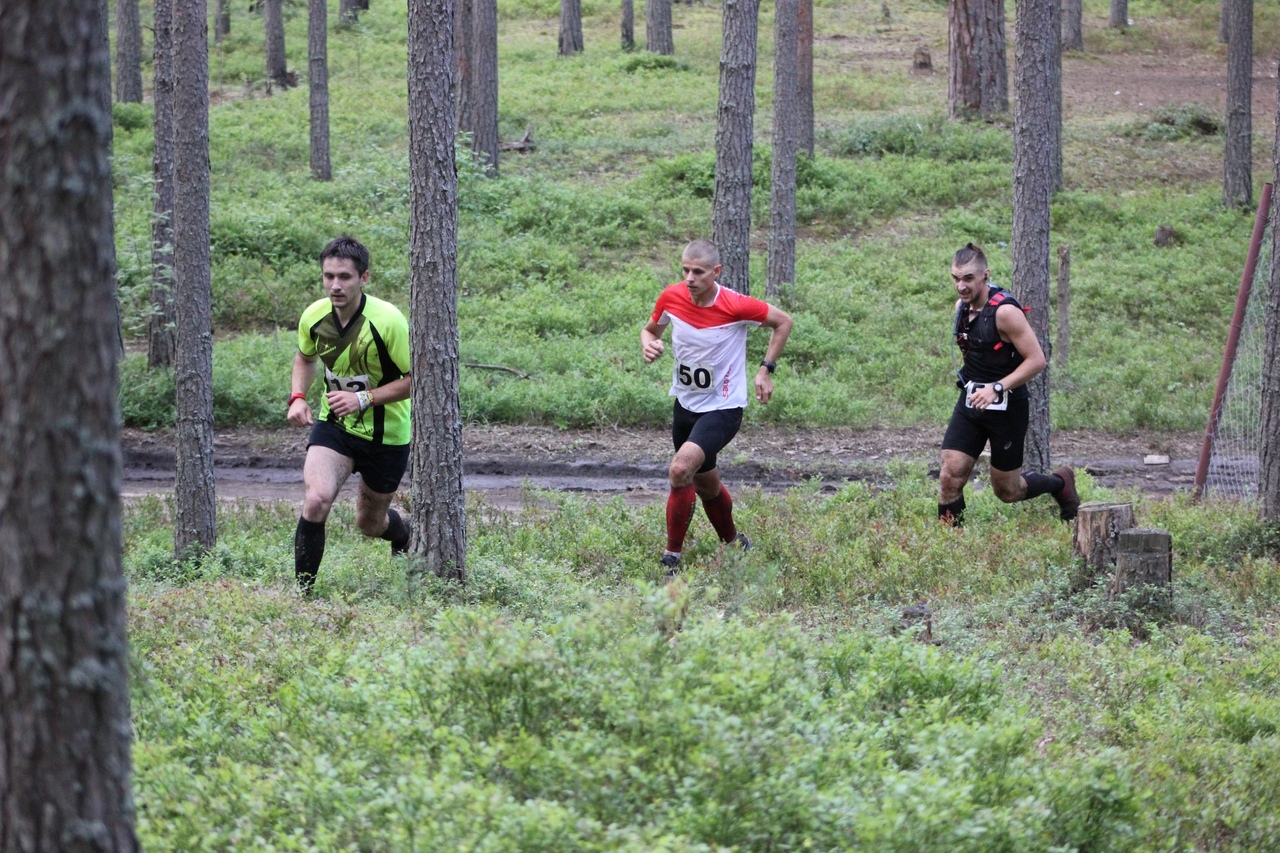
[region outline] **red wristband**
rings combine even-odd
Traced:
[[[297,392],[293,392],[290,396],[287,403],[287,408],[291,407],[293,402],[299,399],[306,400],[306,394]]]

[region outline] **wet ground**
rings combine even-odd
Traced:
[[[464,429],[464,487],[484,494],[487,503],[497,506],[519,506],[529,488],[564,491],[602,497],[620,496],[635,504],[665,499],[670,440],[664,429],[561,430],[550,427],[475,426]],[[891,464],[897,460],[925,464],[930,476],[937,477],[940,430],[790,430],[757,426],[744,430],[720,456],[720,469],[725,481],[735,486],[782,490],[804,484],[833,492],[851,480],[886,486],[892,484]],[[1063,432],[1053,435],[1054,464],[1070,464],[1089,473],[1097,485],[1164,495],[1192,488],[1201,436],[1182,433],[1138,433],[1118,435],[1084,432]],[[215,438],[216,491],[220,498],[300,501],[306,431],[239,431],[219,432]],[[124,461],[123,493],[127,497],[172,491],[174,484],[174,441],[171,433],[146,433],[130,430],[123,435]],[[354,480],[343,493],[354,495]]]

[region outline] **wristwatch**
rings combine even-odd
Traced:
[[[762,360],[761,365],[763,367],[765,367],[770,374],[774,373],[776,368],[776,361]]]
[[[992,384],[992,388],[998,397],[1003,395],[1005,391],[1005,388],[1002,383],[998,381]]]

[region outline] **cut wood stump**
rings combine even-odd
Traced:
[[[1128,590],[1143,587],[1151,587],[1148,604],[1168,604],[1172,578],[1172,538],[1169,532],[1161,529],[1135,527],[1120,532],[1117,539],[1116,570],[1108,591],[1110,596],[1115,597]]]
[[[1079,592],[1092,586],[1100,575],[1110,574],[1115,564],[1117,555],[1117,540],[1120,532],[1134,527],[1134,515],[1131,503],[1086,502],[1080,506],[1073,535],[1073,553],[1078,559],[1071,583],[1071,593]]]

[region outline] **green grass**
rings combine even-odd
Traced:
[[[149,850],[424,850],[463,846],[496,850],[1043,850],[1260,849],[1279,831],[1280,800],[1268,779],[1280,745],[1274,617],[1280,579],[1273,542],[1246,509],[1134,498],[1140,521],[1171,530],[1176,554],[1174,598],[1162,609],[1095,590],[1070,595],[1070,534],[1048,501],[1004,506],[985,488],[973,492],[964,532],[933,523],[934,488],[922,469],[902,467],[891,491],[851,485],[830,499],[800,490],[776,497],[740,489],[736,517],[757,543],[748,555],[721,549],[699,515],[686,554],[688,585],[655,586],[662,509],[538,493],[519,517],[487,508],[470,495],[468,584],[408,578],[382,542],[360,538],[346,505],[335,511],[314,602],[291,592],[293,507],[223,504],[218,549],[200,563],[172,564],[172,507],[154,497],[133,504],[125,516],[139,831]],[[933,608],[932,646],[897,624],[903,605],[918,601]],[[1085,499],[1115,499],[1084,477]]]
[[[634,340],[661,284],[675,278],[681,244],[709,232],[719,33],[716,7],[675,5],[677,56],[666,60],[618,49],[613,6],[586,4],[587,53],[567,59],[555,55],[554,3],[505,2],[500,6],[501,126],[504,139],[533,128],[537,152],[503,157],[501,178],[485,180],[465,156],[460,159],[459,312],[463,360],[501,363],[532,374],[531,381],[463,374],[463,410],[468,420],[587,426],[661,421],[665,369],[642,370]],[[817,5],[818,154],[800,167],[797,283],[783,301],[798,321],[779,375],[779,392],[768,412],[752,407],[749,418],[798,425],[892,426],[937,423],[949,406],[951,366],[945,339],[952,299],[944,271],[953,248],[973,238],[988,247],[997,279],[1008,285],[1012,142],[1008,126],[946,122],[944,79],[907,75],[899,65],[876,57],[857,62],[852,40],[945,40],[944,9],[931,1],[894,7],[891,27],[880,24],[880,7]],[[409,188],[406,150],[405,9],[373,8],[355,26],[330,33],[333,182],[319,184],[308,177],[306,86],[265,95],[258,19],[237,7],[230,40],[212,51],[214,105],[211,117],[213,296],[220,426],[277,422],[278,406],[262,406],[287,390],[289,351],[267,357],[258,335],[291,328],[303,307],[319,295],[314,255],[337,231],[355,232],[373,251],[373,291],[407,307]],[[1206,108],[1189,103],[1144,120],[1099,125],[1095,116],[1067,128],[1069,187],[1054,201],[1052,241],[1072,245],[1072,365],[1053,382],[1053,424],[1060,428],[1196,430],[1204,424],[1252,218],[1220,208],[1216,179],[1192,184],[1168,174],[1135,184],[1126,161],[1220,156],[1200,135]],[[148,308],[151,138],[149,106],[124,105],[116,113],[117,228],[124,329],[140,346]],[[1213,11],[1206,3],[1136,3],[1130,9],[1139,24],[1118,38],[1155,38],[1156,47],[1111,42],[1090,51],[1139,51],[1172,44],[1195,50],[1194,26]],[[760,246],[768,220],[771,7],[762,10],[753,214]],[[153,398],[167,380],[137,377],[122,392],[127,424],[146,427],[171,422],[171,404]],[[290,67],[305,70],[305,8],[295,2],[286,14]],[[1176,223],[1183,242],[1169,250],[1151,244],[1156,225]],[[764,256],[752,258],[752,292],[763,292]],[[1276,14],[1259,9],[1259,33],[1275,30]],[[237,365],[258,365],[254,376],[238,377]],[[1102,406],[1088,390],[1107,387]],[[279,358],[275,373],[258,358]]]

